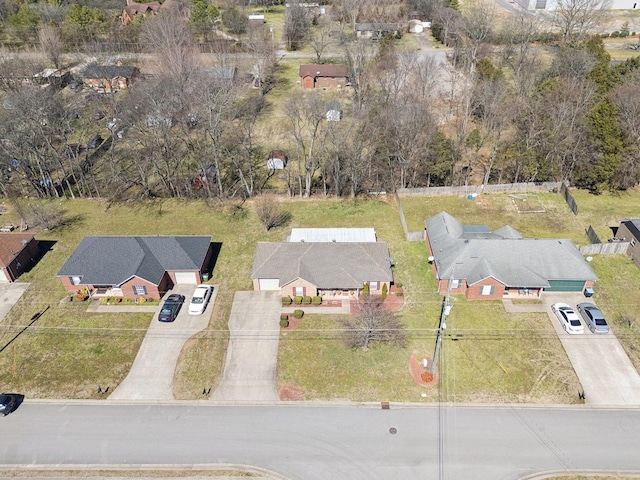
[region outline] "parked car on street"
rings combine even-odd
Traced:
[[[209,285],[198,285],[190,301],[189,306],[188,312],[192,315],[198,315],[202,314],[205,310],[210,299],[213,289],[213,287]]]
[[[592,333],[603,334],[609,333],[610,329],[603,314],[593,303],[584,302],[577,305],[577,309],[580,313],[586,324]]]
[[[165,301],[162,307],[158,316],[158,320],[162,322],[173,322],[176,318],[184,302],[185,298],[183,295],[175,294],[171,294]]]
[[[15,395],[8,394],[2,393],[0,396],[0,415],[5,416],[12,412],[16,406],[16,399]]]
[[[558,318],[565,331],[570,334],[582,334],[584,330],[583,326],[578,316],[572,308],[567,303],[556,303],[551,306],[552,310]]]

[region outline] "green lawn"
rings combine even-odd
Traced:
[[[277,376],[281,383],[295,383],[305,390],[307,399],[345,399],[363,401],[434,401],[441,395],[449,401],[484,401],[573,403],[577,400],[578,381],[545,314],[508,315],[500,302],[470,302],[456,297],[448,322],[441,365],[441,387],[421,388],[411,380],[408,364],[411,354],[432,356],[442,299],[436,292],[435,280],[428,264],[426,247],[423,242],[406,243],[393,198],[348,200],[316,199],[284,199],[281,206],[292,214],[290,224],[265,233],[254,212],[252,203],[158,200],[132,205],[113,205],[93,200],[22,201],[24,210],[48,203],[66,210],[66,223],[50,231],[37,231],[37,238],[51,247],[42,260],[21,279],[32,284],[2,325],[0,349],[36,314],[49,306],[48,310],[0,353],[0,384],[4,390],[20,391],[32,398],[98,398],[97,385],[115,387],[126,375],[152,316],[148,314],[86,314],[86,303],[60,301],[68,297],[55,274],[85,235],[206,234],[222,246],[210,283],[220,286],[209,328],[186,343],[176,370],[174,393],[178,399],[202,399],[202,388],[216,387],[222,373],[228,337],[227,322],[234,292],[253,288],[249,277],[256,241],[284,241],[291,227],[374,227],[379,240],[388,242],[394,262],[394,278],[403,284],[405,304],[400,314],[410,336],[406,348],[375,346],[366,351],[344,347],[336,317],[307,315],[297,328],[282,334]],[[538,200],[545,208],[545,214],[517,214],[508,195],[484,195],[472,201],[457,197],[401,199],[411,231],[421,229],[425,218],[445,209],[465,223],[485,223],[494,229],[508,223],[527,236],[564,236],[586,244],[584,229],[590,222],[604,236],[616,218],[640,217],[638,192],[594,197],[575,191],[582,213],[574,218],[559,195],[540,194]],[[636,366],[640,364],[635,297],[640,285],[640,271],[624,256],[595,256],[592,265],[600,278],[595,297]],[[19,223],[14,211],[2,215],[3,222]],[[595,201],[602,200],[601,211]]]

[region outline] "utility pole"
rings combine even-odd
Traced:
[[[432,364],[431,365],[430,374],[435,375],[439,353],[441,348],[442,340],[443,333],[446,328],[446,318],[449,314],[451,309],[450,300],[451,285],[452,279],[448,279],[448,284],[447,293],[444,299],[442,309],[437,337],[435,347]]]

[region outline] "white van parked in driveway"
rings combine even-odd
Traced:
[[[189,304],[188,313],[192,315],[199,315],[204,312],[211,297],[213,289],[213,287],[209,285],[198,285],[191,299]]]

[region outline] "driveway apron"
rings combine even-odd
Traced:
[[[188,302],[195,289],[195,285],[177,285],[169,293],[178,293],[185,296],[185,302],[174,322],[166,323],[157,321],[159,306],[153,318],[130,371],[124,380],[109,397],[110,400],[174,400],[172,387],[175,369],[178,358],[186,341],[194,335],[208,326],[218,287],[214,287],[213,293],[206,310],[202,315],[193,316],[188,314]]]
[[[240,291],[235,294],[229,321],[230,336],[223,378],[220,384],[212,396],[212,401],[237,402],[271,402],[279,400],[277,389],[276,371],[279,337],[280,333],[279,318],[282,307],[280,291]]]
[[[542,299],[553,325],[579,379],[584,390],[586,404],[594,406],[640,406],[640,376],[634,367],[613,331],[607,334],[594,334],[586,327],[585,322],[581,319],[584,326],[584,334],[578,335],[571,335],[565,332],[556,316],[551,310],[550,306],[557,302],[565,302],[575,309],[578,303],[586,301],[583,295],[568,293],[554,293],[552,294],[543,294]]]

